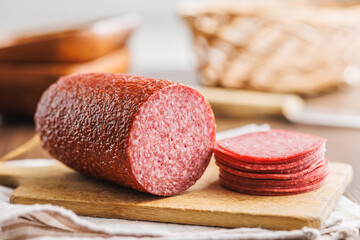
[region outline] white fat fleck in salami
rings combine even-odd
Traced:
[[[215,139],[215,124],[213,115],[209,105],[202,95],[195,90],[189,87],[181,85],[173,85],[163,89],[150,97],[142,106],[134,121],[129,140],[129,147],[128,151],[133,173],[139,184],[152,194],[168,196],[184,191],[196,182],[201,176],[205,170],[211,157]]]

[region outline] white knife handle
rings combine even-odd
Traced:
[[[300,111],[304,105],[304,101],[299,96],[291,94],[268,93],[253,91],[232,89],[209,87],[198,87],[197,89],[204,95],[211,105],[215,113],[221,115],[231,117],[242,117],[250,115],[284,115],[285,112],[292,111]]]

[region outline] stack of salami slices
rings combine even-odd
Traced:
[[[250,133],[217,141],[214,151],[216,162],[220,169],[219,181],[226,188],[242,193],[256,195],[288,195],[302,193],[314,190],[321,186],[329,172],[328,161],[325,157],[325,147],[326,139],[319,137],[296,132],[275,129],[267,131]]]

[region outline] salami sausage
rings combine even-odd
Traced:
[[[215,139],[215,123],[213,114],[210,106],[204,97],[197,91],[190,87],[165,80],[119,74],[89,73],[71,75],[63,77],[45,91],[39,102],[35,116],[36,129],[41,139],[42,146],[54,157],[70,167],[86,175],[106,180],[141,191],[161,196],[170,196],[184,191],[194,184],[202,175],[209,163],[214,145]]]

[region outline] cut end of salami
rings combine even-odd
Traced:
[[[89,73],[85,74],[76,74],[63,77],[45,91],[39,102],[35,116],[36,129],[41,139],[42,145],[51,155],[65,164],[83,174],[113,182],[126,187],[161,196],[170,196],[184,191],[195,183],[202,175],[209,163],[215,142],[215,120],[210,106],[206,100],[199,92],[192,88],[166,80],[120,74]]]
[[[220,167],[220,172],[219,181],[225,188],[246,194],[273,196],[280,195],[286,195],[303,193],[314,190],[320,187],[329,173],[328,162],[325,158],[325,144],[326,140],[322,138],[305,134],[283,130],[271,130],[266,132],[256,132],[221,140],[216,143],[214,152],[217,165]]]
[[[135,177],[139,184],[152,194],[168,196],[184,191],[194,184],[201,177],[209,163],[212,153],[213,146],[215,139],[215,127],[210,107],[202,95],[192,88],[180,85],[175,85],[163,89],[150,97],[146,103],[144,103],[134,121],[133,127],[130,134],[129,145],[130,160]]]

